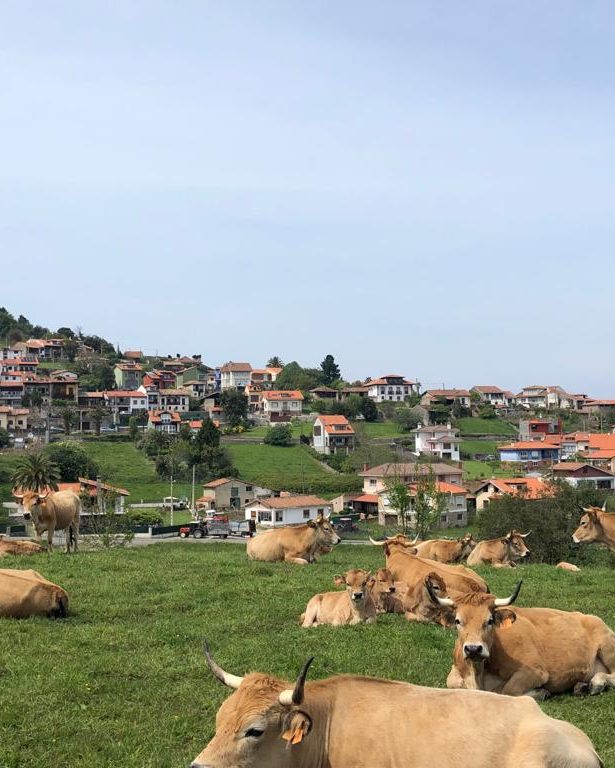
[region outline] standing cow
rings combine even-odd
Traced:
[[[615,552],[615,514],[606,512],[604,507],[601,509],[597,507],[591,507],[587,508],[583,508],[583,514],[578,527],[575,531],[572,538],[575,543],[601,543],[605,545],[613,552]]]
[[[78,496],[70,490],[43,493],[25,492],[22,499],[25,520],[32,520],[38,537],[47,530],[48,552],[52,552],[53,546],[53,535],[56,530],[66,530],[66,552],[70,553],[72,543],[74,552],[78,551],[78,539],[81,508],[81,502]]]
[[[347,675],[304,683],[312,658],[305,664],[294,686],[264,673],[252,673],[242,677],[227,672],[218,665],[206,649],[207,661],[214,675],[234,692],[221,706],[216,717],[215,736],[192,763],[192,768],[363,768],[378,768],[486,768],[515,766],[528,768],[600,768],[601,762],[588,737],[571,723],[548,717],[530,697],[512,698],[484,692],[428,688],[402,682]]]

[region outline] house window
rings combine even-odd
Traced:
[[[376,486],[377,482],[377,480],[372,478],[369,481],[370,486]]]
[[[276,513],[276,522],[283,522],[284,520],[284,514],[282,510],[277,510]]]
[[[441,522],[445,523],[446,521],[447,523],[447,516],[446,514],[442,514],[441,517]]]
[[[308,509],[304,509],[303,512],[303,519],[310,519],[310,510]]]
[[[463,513],[457,513],[457,521],[462,521],[463,519]]]
[[[321,434],[321,427],[315,425],[313,429],[313,432],[314,436],[320,436]]]
[[[266,522],[272,521],[271,520],[271,512],[269,511],[262,511],[258,514],[260,515],[260,520]]]
[[[246,492],[252,492],[253,488],[253,486],[251,485],[246,485]]]
[[[235,486],[232,486],[230,490],[230,496],[233,497],[238,497],[239,495],[239,488]]]

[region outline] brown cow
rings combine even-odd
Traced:
[[[376,607],[370,589],[370,583],[374,581],[371,572],[360,569],[351,569],[342,576],[336,576],[333,581],[339,586],[343,585],[347,588],[342,592],[330,592],[314,595],[308,602],[305,613],[301,617],[302,628],[306,628],[326,624],[334,626],[351,625],[362,623],[375,623],[377,614]]]
[[[433,601],[430,591],[441,596],[449,596],[444,579],[437,573],[431,572],[422,580],[407,589],[401,599],[404,608],[405,618],[409,621],[438,624],[447,627],[452,626],[454,617],[451,610],[442,607]]]
[[[25,618],[38,615],[53,617],[66,617],[68,610],[68,595],[62,588],[49,581],[34,570],[24,570],[0,569],[0,616],[16,618]]]
[[[371,584],[370,589],[378,613],[403,613],[404,610],[400,595],[404,593],[408,586],[400,582],[395,582],[389,570],[385,568],[381,568],[376,571]]]
[[[416,547],[418,556],[438,562],[447,563],[458,563],[470,554],[477,544],[470,532],[462,537],[455,539],[438,539],[428,540],[421,543],[417,543]]]
[[[588,737],[572,724],[548,717],[530,697],[511,698],[484,692],[428,688],[401,682],[349,675],[334,677],[309,683],[305,682],[311,659],[304,665],[295,685],[262,673],[252,673],[242,677],[228,673],[215,662],[206,647],[207,662],[215,676],[234,691],[222,704],[217,714],[215,736],[193,762],[192,768],[375,768],[392,768],[484,768],[520,766],[524,768],[598,768],[602,765]]]
[[[78,551],[78,539],[81,510],[81,502],[78,496],[69,490],[40,494],[32,492],[26,492],[21,498],[24,511],[24,518],[28,521],[32,519],[39,540],[42,533],[47,530],[48,552],[52,552],[53,546],[53,535],[56,530],[66,530],[66,552],[70,553],[72,543],[74,552]]]
[[[438,563],[414,555],[415,548],[412,544],[399,539],[393,540],[386,540],[382,542],[377,542],[372,539],[372,544],[383,547],[386,558],[386,566],[391,573],[395,581],[402,581],[407,583],[410,590],[416,584],[423,581],[431,572],[435,572],[444,579],[447,588],[464,593],[477,587],[483,591],[488,591],[485,581],[472,570],[463,566]]]
[[[518,595],[521,585],[520,581],[510,597],[499,599],[490,594],[470,593],[454,599],[433,595],[433,599],[442,607],[454,610],[458,636],[454,651],[454,662],[446,683],[449,688],[476,688],[514,696],[528,695],[538,699],[570,690],[595,694],[615,685],[615,634],[599,617],[547,608],[509,608]]]
[[[490,565],[495,568],[516,567],[516,561],[529,556],[530,552],[525,543],[525,538],[531,534],[531,530],[524,535],[512,529],[507,535],[496,539],[480,541],[467,558],[467,564],[471,566]]]
[[[558,563],[555,567],[559,569],[565,570],[571,572],[580,572],[581,569],[577,566],[565,561],[563,561]]]
[[[615,552],[615,513],[606,513],[605,508],[601,509],[597,507],[582,508],[584,513],[581,519],[578,527],[575,531],[572,538],[575,543],[589,543],[593,542],[605,544],[612,552]]]
[[[314,562],[317,554],[338,544],[341,540],[326,517],[320,516],[315,520],[311,520],[304,525],[290,526],[274,529],[259,534],[248,541],[247,546],[247,554],[249,559],[269,562],[284,561],[303,565]]]
[[[10,554],[13,555],[29,555],[39,553],[44,551],[42,546],[38,543],[27,540],[9,540],[4,537],[0,537],[0,558]]]

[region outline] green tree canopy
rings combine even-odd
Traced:
[[[58,467],[61,482],[77,482],[80,477],[95,479],[99,473],[101,467],[88,454],[84,447],[79,443],[68,441],[62,441],[55,443],[50,443],[44,450],[45,455]]]
[[[227,421],[231,427],[236,427],[243,423],[247,417],[248,409],[248,400],[245,394],[237,390],[231,389],[226,389],[221,394],[220,399],[220,403]]]
[[[327,354],[320,366],[322,373],[322,380],[325,385],[329,386],[341,378],[340,368],[335,362],[333,355]]]

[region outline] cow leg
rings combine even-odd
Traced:
[[[284,559],[286,563],[287,562],[302,565],[310,564],[309,563],[308,559],[286,555]]]
[[[47,530],[47,535],[48,545],[47,547],[48,553],[52,553],[53,549],[53,539],[54,529],[53,525],[50,525]]]
[[[521,668],[510,677],[503,687],[501,693],[505,695],[518,696],[527,694],[533,697],[540,696],[537,690],[542,688],[548,679],[548,672],[541,670],[535,670],[528,668]]]
[[[71,526],[71,528],[73,539],[73,552],[76,553],[78,552],[79,525],[79,518],[77,518]]]

